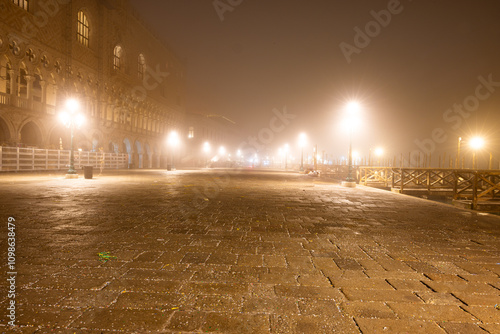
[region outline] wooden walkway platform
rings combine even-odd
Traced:
[[[402,167],[404,168],[369,166],[356,166],[355,170],[358,182],[362,185],[390,190],[394,192],[416,196],[437,196],[450,197],[458,206],[470,208],[476,210],[500,212],[500,170],[455,169],[451,168],[420,168]],[[346,175],[347,166],[336,166],[329,169],[329,175],[340,179]]]

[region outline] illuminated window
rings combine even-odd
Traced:
[[[141,79],[143,79],[145,71],[146,71],[146,60],[143,54],[139,54],[138,59],[138,77]]]
[[[115,70],[120,70],[122,67],[122,63],[123,51],[121,47],[122,46],[117,45],[114,49],[114,53],[113,68]]]
[[[22,8],[27,11],[28,11],[29,7],[29,0],[12,0],[12,2],[21,8]]]
[[[78,14],[77,35],[77,39],[79,43],[87,47],[89,46],[89,25],[88,20],[86,16],[83,11],[79,11]]]
[[[194,138],[194,129],[193,127],[189,127],[188,138]]]

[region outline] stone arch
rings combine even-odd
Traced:
[[[28,121],[23,124],[20,128],[19,132],[20,136],[19,140],[22,145],[25,146],[40,147],[40,143],[43,143],[42,132],[39,126],[33,121]]]
[[[4,146],[10,144],[12,140],[13,129],[1,116],[0,119],[0,146]]]
[[[91,138],[91,142],[92,146],[91,151],[94,152],[99,152],[99,150],[102,146],[103,149],[103,144],[101,138],[101,137],[98,133],[94,132]]]
[[[123,148],[123,152],[128,154],[128,160],[129,168],[133,166],[132,164],[133,162],[132,156],[133,154],[133,149],[129,139],[125,137],[122,143]]]
[[[164,141],[159,147],[160,163],[160,167],[163,168],[167,167],[170,163],[170,159],[169,154],[170,152],[168,147],[166,143]]]
[[[28,83],[26,78],[29,74],[27,67],[24,63],[25,62],[20,62],[19,65],[18,73],[16,74],[17,92],[17,96],[24,98],[27,98],[27,91]]]
[[[57,94],[57,84],[53,74],[52,73],[46,76],[45,84],[46,86],[45,96],[45,100],[46,104],[53,106],[57,105],[56,104]]]
[[[84,130],[83,132],[82,129],[75,129],[74,138],[74,149],[81,149],[84,151],[90,151],[92,147],[92,141],[89,137],[84,134]]]
[[[31,94],[33,98],[33,100],[38,102],[42,102],[43,99],[42,94],[43,92],[42,87],[42,83],[43,79],[41,71],[37,68],[36,68],[33,73],[32,89],[32,93]]]
[[[109,141],[106,149],[108,153],[119,153],[119,145],[115,142],[113,141]]]
[[[9,58],[5,55],[4,56],[0,58],[0,77],[6,79],[0,81],[0,93],[10,94],[11,86],[11,74],[8,72],[13,69],[12,68],[11,62]]]
[[[113,117],[114,111],[115,106],[111,103],[106,105],[105,119],[108,121],[113,121]]]
[[[145,168],[153,168],[152,163],[153,165],[153,156],[152,158],[153,153],[150,147],[149,143],[146,142],[144,145],[144,152],[143,157],[144,161],[143,164]]]
[[[158,144],[154,144],[152,148],[153,153],[152,156],[152,162],[153,168],[160,168],[161,166],[161,151]]]
[[[141,142],[137,139],[134,144],[134,149],[135,147],[136,152],[134,155],[134,165],[138,167],[139,168],[143,168],[143,150]]]
[[[70,133],[70,129],[61,124],[56,124],[50,131],[48,137],[48,149],[61,149],[70,150],[70,139],[71,141]]]

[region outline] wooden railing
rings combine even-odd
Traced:
[[[360,166],[358,169],[358,173],[359,183],[368,186],[382,186],[387,187],[391,184],[393,176],[393,167],[376,167]]]
[[[483,170],[461,169],[445,169],[423,168],[393,168],[392,186],[392,190],[401,193],[414,193],[423,190],[426,195],[440,194],[452,196],[454,200],[469,200],[472,209],[477,209],[478,205],[487,201],[491,204],[500,200],[500,170]]]
[[[467,199],[472,201],[472,209],[476,209],[478,205],[481,201],[500,201],[500,170],[474,170],[470,171],[466,170],[459,170],[455,172],[454,199]]]
[[[55,170],[63,170],[68,168],[70,161],[70,150],[55,150],[31,148],[9,147],[4,147],[0,146],[0,171],[32,171]],[[92,166],[96,168],[114,169],[127,168],[128,164],[128,154],[122,154],[80,151],[74,151],[75,168],[80,168],[83,166]]]
[[[402,168],[386,167],[355,166],[352,171],[361,185],[388,188],[395,192],[420,196],[427,196],[438,195],[450,197],[457,201],[466,200],[472,209],[477,209],[479,205],[496,205],[496,210],[500,209],[500,170],[484,170],[439,168],[414,168],[406,167]],[[339,180],[345,179],[347,175],[347,166],[330,166],[324,171],[324,175]]]

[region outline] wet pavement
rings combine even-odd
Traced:
[[[137,171],[107,171],[91,180],[82,179],[68,180],[61,175],[41,174],[0,174],[0,238],[2,278],[0,284],[0,333],[368,333],[500,333],[500,217],[459,209],[443,204],[365,187],[347,188],[304,175],[271,171],[243,170]],[[9,216],[15,219],[10,226],[15,240],[14,259],[8,267]],[[13,314],[15,327],[8,326]],[[7,309],[15,301],[14,311]]]

